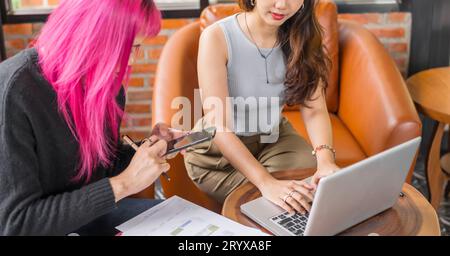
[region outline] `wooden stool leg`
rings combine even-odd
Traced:
[[[449,131],[446,133],[448,133],[447,140],[447,151],[450,152],[450,128],[449,126]]]
[[[445,199],[448,199],[449,198],[450,188],[450,181],[448,180],[447,179],[447,183],[444,194]]]
[[[429,198],[433,207],[437,211],[440,205],[441,199],[443,195],[444,177],[443,173],[440,166],[440,151],[442,139],[444,131],[445,123],[438,122],[434,127],[433,131],[432,142],[430,146],[428,155],[426,161],[427,182],[429,190]]]
[[[446,184],[444,192],[444,196],[446,200],[448,200],[450,192],[450,162],[448,161],[444,161],[445,163],[443,166],[442,157],[441,159],[441,167],[444,172],[446,181]],[[447,142],[447,153],[446,155],[450,154],[450,131],[448,131]],[[445,135],[445,132],[444,133]]]

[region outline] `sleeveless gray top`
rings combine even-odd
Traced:
[[[281,113],[284,102],[284,86],[286,67],[286,62],[281,47],[277,46],[267,59],[267,72],[269,83],[267,83],[265,61],[258,51],[257,47],[244,33],[239,25],[237,18],[237,14],[231,16],[218,21],[218,24],[223,31],[228,49],[227,75],[228,89],[233,108],[233,130],[237,135],[244,136],[250,136],[260,134],[268,134],[277,129],[281,118]],[[271,48],[260,48],[265,57],[273,49]]]

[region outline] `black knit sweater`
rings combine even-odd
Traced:
[[[117,157],[112,168],[97,168],[93,173],[93,177],[89,183],[72,181],[79,165],[79,145],[65,121],[58,111],[55,91],[43,77],[38,64],[38,56],[36,50],[32,48],[23,51],[0,64],[0,235],[64,235],[115,209],[114,195],[108,178],[118,174],[128,165],[133,154],[132,149],[117,142]],[[123,88],[116,99],[123,109],[126,102]]]

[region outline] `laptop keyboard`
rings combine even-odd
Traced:
[[[292,215],[287,212],[282,213],[282,214],[271,217],[270,220],[278,226],[290,233],[296,236],[303,236],[306,226],[309,215],[309,213],[303,214],[296,213]]]

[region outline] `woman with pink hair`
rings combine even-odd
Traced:
[[[136,153],[128,146],[123,145],[119,138],[119,130],[125,103],[125,91],[122,84],[128,77],[130,64],[144,37],[153,37],[159,32],[161,15],[152,0],[63,0],[50,16],[33,48],[27,49],[0,64],[0,235],[63,235],[74,231],[81,234],[113,234],[115,226],[154,205],[156,201],[141,199],[123,199],[147,188],[164,172],[170,168],[163,155],[167,146],[166,141],[154,135],[142,143]]]

